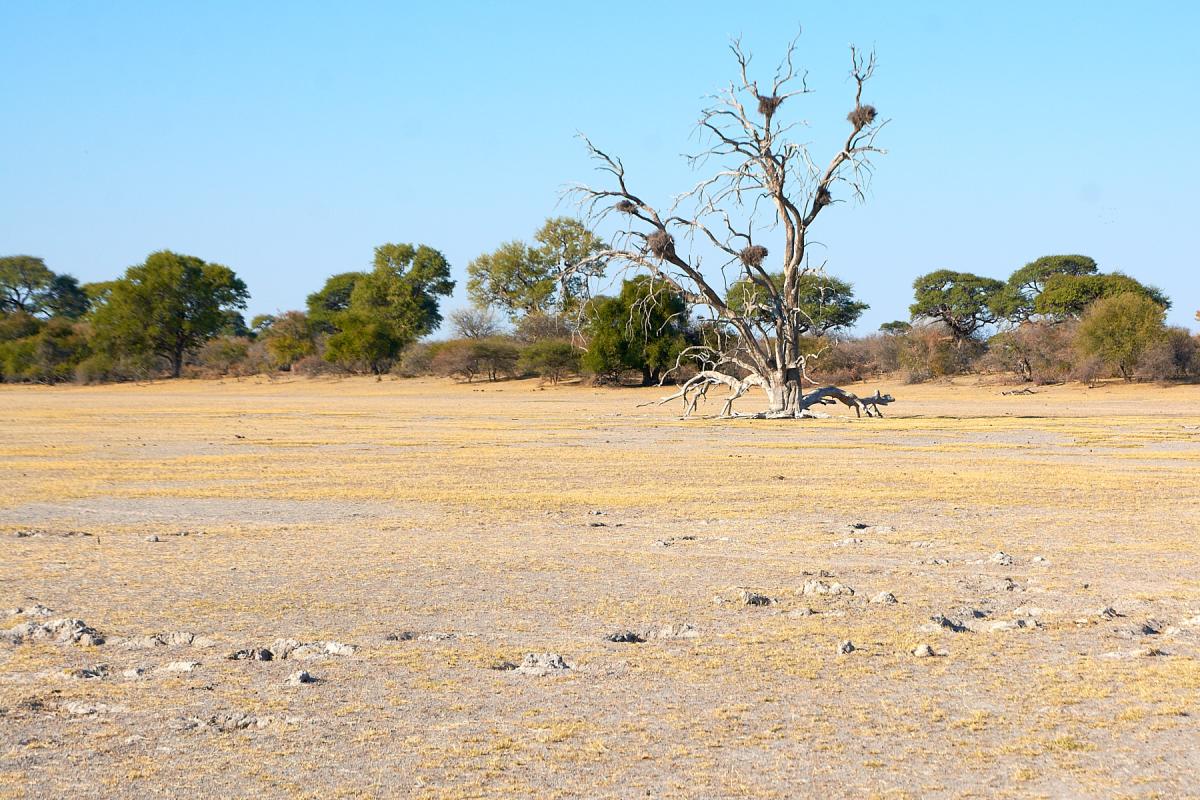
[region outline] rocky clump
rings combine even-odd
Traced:
[[[290,686],[300,686],[300,685],[317,683],[318,679],[305,670],[297,670],[289,675],[285,680],[284,684]]]
[[[1037,620],[1033,618],[1016,618],[1018,619],[996,621],[991,624],[989,628],[990,632],[998,632],[1016,630],[1030,630],[1042,627],[1041,623]]]
[[[334,641],[303,642],[293,639],[278,639],[269,648],[253,647],[236,650],[226,657],[231,660],[245,660],[266,661],[292,659],[297,660],[313,659],[329,655],[345,656],[353,654],[358,649],[353,646]]]
[[[653,627],[645,631],[642,635],[647,639],[658,639],[662,640],[698,638],[700,634],[699,631],[690,624],[686,623],[672,623],[659,627]]]
[[[516,673],[527,675],[540,676],[568,671],[572,668],[558,653],[527,653],[520,665],[515,668]]]
[[[161,673],[189,673],[194,671],[201,666],[199,662],[189,661],[177,661],[170,662],[159,667],[154,671]]]
[[[816,579],[806,581],[803,587],[803,594],[809,596],[825,595],[830,596],[854,596],[855,590],[838,582],[828,583],[822,580]]]
[[[891,592],[883,591],[870,598],[870,602],[874,604],[881,604],[888,605],[897,603],[897,599]]]
[[[642,643],[646,641],[645,636],[641,633],[630,630],[623,630],[608,634],[604,638],[605,641],[616,643]]]
[[[935,632],[941,630],[949,630],[953,632],[966,632],[970,630],[961,620],[948,617],[941,614],[936,614],[930,617],[930,622],[922,626],[922,630],[929,632]]]
[[[998,551],[988,558],[991,563],[1002,566],[1010,566],[1014,564],[1014,560],[1012,556],[1002,551]]]
[[[275,657],[271,649],[250,647],[238,650],[231,653],[226,657],[231,660],[272,661]]]
[[[838,655],[846,655],[853,652],[858,648],[849,640],[844,640],[838,646]]]
[[[222,733],[261,729],[277,724],[293,724],[301,721],[300,717],[290,717],[282,718],[270,716],[259,716],[234,712],[211,715],[207,717],[190,717],[177,720],[174,726],[177,730],[210,730]]]
[[[85,646],[101,645],[106,640],[104,636],[81,620],[69,618],[61,618],[43,622],[28,621],[0,633],[0,641],[7,641],[16,645],[29,640],[51,640],[61,643],[73,643]]]
[[[39,603],[30,606],[7,609],[4,613],[7,616],[42,617],[48,617],[53,615],[53,610]]]
[[[126,711],[126,707],[101,703],[68,702],[61,707],[69,714],[82,716],[109,713],[117,713]]]
[[[91,667],[64,670],[64,675],[71,678],[78,679],[98,679],[107,677],[110,673],[109,667],[105,664],[98,664]]]
[[[740,599],[743,604],[749,606],[769,606],[774,604],[774,600],[768,596],[755,592],[746,590],[741,593]]]
[[[132,650],[142,650],[163,647],[191,647],[204,648],[216,645],[214,640],[185,631],[175,631],[177,632],[161,633],[121,640],[119,644],[123,649]]]

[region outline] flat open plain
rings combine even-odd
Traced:
[[[1000,387],[880,385],[899,399],[884,420],[835,417],[804,421],[678,421],[678,406],[637,408],[662,391],[354,379],[198,382],[59,388],[0,386],[0,632],[0,798],[234,796],[279,797],[1200,797],[1200,387],[1049,387],[1027,396],[1001,396]],[[530,653],[558,653],[571,669],[512,669]],[[286,684],[301,669],[317,682]],[[645,642],[605,641],[624,631]]]

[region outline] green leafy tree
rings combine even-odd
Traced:
[[[87,358],[90,352],[88,339],[81,325],[64,318],[54,318],[44,323],[37,323],[34,318],[25,316],[36,323],[32,329],[25,325],[24,330],[29,335],[0,342],[0,377],[7,381],[26,381],[44,383],[56,383],[72,379],[77,365]]]
[[[271,323],[267,327],[252,326],[261,330],[260,337],[264,344],[273,366],[286,369],[302,358],[312,355],[316,352],[316,344],[313,330],[307,315],[300,311],[288,311],[271,318]]]
[[[1081,317],[1092,304],[1102,299],[1128,293],[1137,294],[1153,302],[1165,310],[1171,306],[1170,301],[1163,292],[1155,287],[1145,285],[1130,276],[1118,272],[1108,274],[1086,275],[1054,275],[1047,279],[1043,290],[1035,300],[1034,307],[1036,313],[1054,319],[1076,319]]]
[[[1036,301],[1045,289],[1048,279],[1062,275],[1070,276],[1093,275],[1099,271],[1095,260],[1087,256],[1074,254],[1044,256],[1018,269],[1010,276],[1003,290],[995,295],[992,302],[992,309],[996,317],[1018,323],[1025,321],[1035,314]]]
[[[1165,310],[1160,304],[1141,293],[1129,292],[1097,300],[1089,307],[1079,325],[1076,342],[1082,353],[1118,370],[1127,381],[1132,381],[1139,358],[1155,345],[1167,339],[1167,329],[1164,322]]]
[[[567,339],[542,339],[529,345],[522,351],[520,365],[525,370],[536,374],[556,385],[566,376],[578,372],[580,368],[581,352]]]
[[[473,303],[480,307],[498,306],[513,319],[530,314],[548,315],[574,309],[586,291],[587,279],[603,273],[603,266],[588,260],[604,250],[605,244],[580,221],[566,217],[550,218],[535,235],[536,246],[516,240],[504,243],[496,251],[479,256],[468,265],[468,291]],[[586,260],[589,264],[586,270],[581,267]]]
[[[385,373],[406,346],[435,329],[441,322],[438,297],[449,295],[454,287],[449,264],[440,252],[425,245],[385,244],[375,249],[374,269],[355,278],[345,309],[330,316],[336,332],[327,340],[326,359],[346,365],[363,364],[376,374]]]
[[[46,295],[53,284],[56,275],[45,264],[42,258],[26,255],[0,256],[0,311],[7,313],[23,312],[32,315],[42,312]]]
[[[172,376],[179,377],[187,353],[217,335],[229,322],[228,312],[245,307],[248,292],[245,285],[230,268],[193,257],[164,250],[150,254],[144,263],[128,268],[124,276],[107,288],[107,298],[94,312],[93,321],[97,342],[110,353],[150,353],[166,359]]]
[[[347,272],[334,275],[327,279],[322,289],[309,295],[307,299],[307,316],[314,331],[322,333],[333,333],[337,331],[336,318],[349,308],[351,296],[358,280],[367,273],[361,272]]]
[[[638,276],[624,281],[619,296],[595,298],[587,315],[584,328],[587,345],[581,360],[585,369],[605,379],[615,379],[625,370],[641,371],[643,386],[660,382],[667,371],[675,366],[680,355],[688,345],[688,323],[687,306],[682,295],[664,282],[656,282],[651,276]]]
[[[821,336],[827,333],[852,327],[869,306],[855,299],[852,284],[833,276],[812,272],[796,277],[795,323],[805,335]],[[775,311],[771,304],[771,298],[765,286],[745,278],[734,283],[726,293],[726,302],[732,312],[765,323],[773,318]],[[770,279],[778,294],[783,288],[783,274],[771,274]]]
[[[91,308],[91,301],[87,294],[74,276],[63,274],[55,276],[47,290],[44,301],[44,313],[54,317],[60,317],[73,320],[83,318]]]
[[[90,307],[90,300],[76,278],[65,274],[59,275],[48,269],[41,258],[24,255],[0,257],[0,313],[15,313],[20,312],[47,317],[64,317],[70,319],[77,319],[85,315]]]
[[[892,336],[898,336],[903,335],[911,331],[912,327],[911,323],[900,320],[896,320],[881,324],[879,330],[884,334]]]
[[[937,321],[944,324],[959,345],[971,337],[984,326],[995,322],[996,318],[990,306],[995,296],[1004,289],[1005,284],[997,280],[968,273],[949,270],[939,270],[918,277],[913,284],[915,301],[909,309],[913,319],[925,319]]]

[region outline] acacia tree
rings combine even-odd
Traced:
[[[1005,289],[1005,284],[997,280],[968,273],[945,270],[940,270],[917,277],[913,282],[915,302],[909,307],[912,318],[933,320],[945,325],[959,346],[985,326],[996,322],[996,315],[992,308],[994,299]]]
[[[820,268],[811,264],[807,247],[810,230],[823,210],[847,198],[862,199],[872,171],[870,157],[883,152],[874,142],[883,124],[873,106],[863,102],[863,92],[876,67],[875,56],[850,49],[854,104],[847,117],[851,129],[828,163],[820,167],[805,144],[790,137],[797,123],[785,123],[782,112],[810,92],[805,73],[794,67],[795,39],[767,85],[750,78],[750,56],[736,39],[731,46],[739,73],[701,114],[697,127],[708,143],[703,151],[689,158],[694,167],[713,171],[669,206],[658,205],[633,190],[620,157],[609,155],[585,138],[589,152],[611,183],[604,187],[578,186],[574,191],[595,223],[619,214],[623,219],[608,248],[582,263],[605,259],[623,268],[647,272],[666,290],[680,295],[688,305],[712,315],[705,341],[684,351],[701,368],[668,399],[683,398],[686,417],[714,385],[729,388],[720,415],[731,416],[733,402],[754,388],[764,391],[768,410],[760,416],[795,417],[829,397],[854,398],[833,386],[805,393],[806,365],[815,355],[806,351],[804,334],[811,323],[802,309],[804,278]],[[725,288],[743,279],[761,287],[762,296],[750,304],[731,305],[721,284],[704,272],[703,251],[714,252],[723,263],[720,274]]]

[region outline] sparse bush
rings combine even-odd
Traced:
[[[233,372],[238,365],[245,360],[252,342],[248,338],[223,336],[210,340],[202,346],[197,355],[197,365],[201,374],[225,376]]]
[[[417,342],[407,347],[402,353],[396,365],[391,372],[396,375],[408,378],[430,375],[434,374],[433,359],[439,343]]]
[[[327,360],[317,355],[309,355],[292,364],[291,371],[296,374],[314,377],[321,376],[343,376],[351,373],[339,364]]]
[[[1025,323],[1012,330],[996,335],[989,340],[987,352],[977,361],[977,368],[986,371],[991,370],[1015,373],[1023,380],[1041,384],[1061,382],[1069,379],[1076,364],[1073,344],[1076,334],[1076,325],[1072,322],[1057,324],[1042,321]]]
[[[564,316],[534,312],[525,315],[516,320],[514,337],[519,343],[528,344],[547,339],[562,339],[570,336],[573,330]]]
[[[1167,328],[1165,338],[1149,347],[1138,359],[1136,367],[1136,377],[1145,380],[1185,380],[1200,376],[1200,345],[1187,329],[1176,327]]]
[[[460,338],[485,338],[495,336],[500,333],[500,323],[490,308],[464,308],[452,312],[449,316],[449,320],[456,335]]]
[[[459,339],[441,343],[432,357],[432,369],[435,374],[457,378],[470,382],[477,376],[483,375],[493,382],[502,377],[514,377],[517,373],[517,366],[520,356],[520,350],[516,343],[503,337],[490,337],[482,339]]]
[[[905,380],[911,383],[917,383],[932,379],[962,374],[970,371],[972,362],[983,352],[984,344],[973,338],[957,339],[938,325],[916,326],[902,337],[904,341],[900,354],[900,364],[905,373]]]

